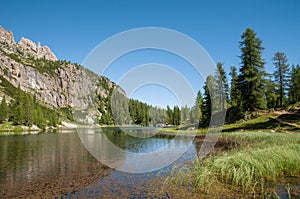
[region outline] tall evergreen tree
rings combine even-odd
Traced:
[[[268,75],[269,78],[266,81],[265,88],[265,92],[267,104],[268,109],[269,108],[275,108],[277,105],[277,101],[278,95],[276,93],[276,86],[273,80],[272,79],[271,75]]]
[[[36,106],[35,111],[34,109],[33,119],[33,123],[37,125],[37,126],[41,128],[45,128],[47,124],[46,123],[45,117],[40,106]]]
[[[48,122],[49,120],[48,125],[56,127],[54,126],[58,126],[56,125],[59,124],[59,118],[57,114],[55,113],[57,112],[52,112],[47,116]]]
[[[215,94],[217,105],[219,105],[218,110],[218,111],[222,111],[226,109],[226,102],[228,102],[228,89],[229,91],[228,84],[226,74],[225,69],[224,71],[223,64],[219,62],[217,64],[217,71],[214,78],[215,80]]]
[[[273,58],[273,63],[275,67],[274,78],[278,86],[277,90],[279,97],[279,106],[283,107],[283,104],[287,88],[289,84],[289,65],[286,63],[288,62],[287,57],[283,52],[276,52]]]
[[[190,108],[186,105],[183,107],[181,107],[181,121],[185,123],[183,124],[188,124],[188,123],[190,119],[190,114],[189,116],[190,112]]]
[[[202,91],[198,91],[194,106],[191,108],[190,113],[190,123],[199,123],[202,119],[203,114],[202,114],[203,98],[201,92]]]
[[[166,123],[166,110],[162,108],[150,106],[149,109],[149,121],[152,125],[156,126],[155,125],[159,124]]]
[[[1,122],[7,119],[8,118],[8,114],[9,112],[8,107],[7,105],[5,96],[3,96],[0,106],[0,122]]]
[[[128,99],[118,92],[113,92],[111,98],[111,110],[113,118],[116,124],[123,125],[123,124],[127,124],[130,118],[128,117],[129,115]],[[142,108],[141,106],[141,110],[142,112]]]
[[[201,106],[203,116],[202,117],[202,124],[204,121],[204,123],[211,119],[210,118],[212,113],[212,99],[214,83],[214,79],[213,76],[209,75],[206,80],[204,87],[204,92],[203,101],[202,108]]]
[[[199,110],[198,112],[197,107],[195,104],[192,108],[191,106],[189,117],[191,125],[192,124],[199,122],[198,121],[199,115],[198,117]]]
[[[290,103],[296,103],[294,102],[300,101],[300,65],[292,65],[292,69],[290,75],[291,76],[290,83],[290,87],[288,92],[289,100]]]
[[[166,123],[170,125],[171,124],[173,124],[173,114],[172,110],[168,104],[167,106],[167,112],[166,110],[167,115],[167,119]]]
[[[31,126],[33,123],[33,115],[34,113],[33,100],[30,95],[24,95],[23,97],[24,105],[23,107],[25,115],[24,113],[24,124],[27,126]]]
[[[143,111],[143,116],[142,125],[144,126],[148,126],[149,124],[149,109],[147,104],[145,103],[141,103],[143,104],[142,108],[143,106],[142,110],[143,108],[142,113]]]
[[[252,111],[256,109],[262,108],[266,108],[266,105],[264,93],[264,80],[263,78],[265,74],[264,66],[264,62],[261,55],[264,48],[261,46],[262,41],[257,37],[255,32],[251,29],[247,28],[245,32],[241,36],[242,40],[240,43],[240,48],[242,53],[240,57],[242,65],[240,69],[239,82],[239,88],[241,91],[241,98],[242,106],[244,111]]]
[[[201,91],[198,91],[195,104],[197,113],[197,114],[198,117],[196,118],[198,123],[199,122],[201,121],[203,116],[202,112],[202,108],[201,110],[203,103],[203,97],[201,93]]]
[[[230,95],[230,103],[232,107],[237,107],[239,103],[241,95],[240,97],[240,91],[238,87],[238,79],[237,68],[235,66],[231,66],[230,72],[229,74],[231,77]]]
[[[11,120],[14,124],[19,125],[23,125],[24,123],[24,114],[25,116],[24,107],[24,94],[21,89],[19,85],[15,92],[14,97],[15,100],[13,101],[12,102],[9,107],[10,107],[10,110]]]
[[[178,106],[174,106],[173,111],[173,125],[180,125],[181,121],[181,115],[180,110]]]

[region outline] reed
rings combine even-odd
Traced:
[[[244,188],[248,188],[258,182],[260,183],[262,179],[269,180],[275,180],[277,177],[285,175],[290,176],[297,175],[300,170],[300,144],[288,144],[286,145],[280,145],[261,149],[245,150],[221,156],[208,165],[215,174],[219,176],[221,180],[227,183]]]
[[[267,133],[259,132],[238,132],[234,133],[227,133],[220,135],[224,139],[231,139],[237,141],[241,144],[239,148],[219,154],[215,156],[210,156],[203,160],[196,160],[188,171],[185,171],[185,175],[181,172],[178,176],[173,173],[171,177],[177,182],[181,182],[180,185],[188,184],[194,188],[197,192],[210,192],[213,184],[223,183],[223,185],[228,185],[232,187],[238,187],[244,191],[254,190],[258,187],[265,187],[264,183],[267,181],[275,181],[277,177],[291,176],[295,176],[299,175],[300,169],[300,134]]]

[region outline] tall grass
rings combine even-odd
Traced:
[[[209,192],[212,184],[220,184],[239,187],[244,191],[250,190],[254,190],[258,185],[263,186],[265,181],[274,181],[277,177],[288,176],[295,176],[299,174],[300,170],[300,134],[286,134],[276,133],[272,134],[259,132],[251,133],[244,132],[242,133],[232,133],[222,134],[222,139],[233,139],[241,143],[241,148],[226,152],[224,152],[216,156],[211,156],[202,161],[200,160],[195,161],[191,169],[187,172],[185,172],[185,177],[181,172],[180,176],[173,174],[172,178],[175,179],[183,185],[188,184],[193,187],[196,191]]]
[[[217,159],[211,163],[210,167],[215,173],[220,175],[221,180],[227,183],[231,184],[235,186],[242,186],[243,188],[247,188],[254,184],[259,182],[263,179],[268,180],[275,180],[277,176],[285,175],[292,176],[297,174],[300,170],[300,145],[296,144],[289,144],[287,145],[283,145],[270,147],[262,149],[240,151],[229,155],[222,156]]]

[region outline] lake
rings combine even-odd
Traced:
[[[79,198],[84,197],[95,198],[112,197],[145,198],[150,195],[155,194],[157,187],[152,186],[155,179],[161,179],[166,177],[175,164],[179,166],[196,158],[200,145],[189,141],[192,139],[184,136],[180,137],[172,135],[158,135],[156,128],[126,128],[122,131],[117,128],[102,128],[102,130],[96,129],[83,129],[76,131],[70,131],[66,133],[45,133],[22,135],[6,135],[0,136],[0,194],[3,198],[20,197],[18,198],[33,197],[54,198],[52,196],[68,198]],[[108,143],[112,143],[123,152],[119,153],[110,147]],[[109,164],[113,169],[101,163],[97,159]],[[153,154],[150,158],[138,155]],[[169,160],[172,164],[166,164]],[[175,157],[177,160],[172,162]]]

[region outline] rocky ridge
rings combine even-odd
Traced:
[[[94,103],[92,98],[87,95],[87,93],[95,93],[100,95],[102,99],[107,98],[112,90],[115,89],[120,93],[126,96],[125,92],[118,86],[106,78],[98,75],[90,71],[79,65],[64,61],[59,61],[49,47],[45,46],[37,45],[29,39],[22,38],[17,44],[14,40],[13,33],[0,27],[0,75],[11,83],[14,87],[18,87],[20,84],[21,89],[35,96],[40,101],[52,107],[58,108],[71,107],[82,109],[88,108],[91,103]]]
[[[57,59],[55,55],[48,46],[41,46],[40,42],[39,41],[37,45],[32,41],[23,37],[21,39],[18,43],[15,42],[14,37],[12,32],[4,29],[0,26],[0,44],[4,46],[7,53],[19,52],[20,53],[25,57],[33,56],[34,57],[40,59],[40,58],[44,58],[48,60],[57,61]]]

